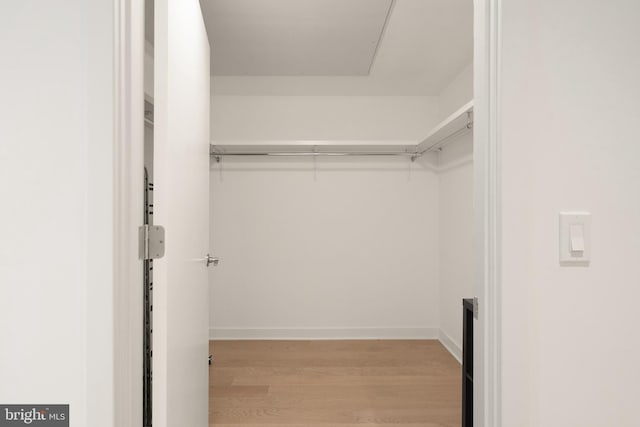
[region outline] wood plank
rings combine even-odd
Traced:
[[[249,375],[238,373],[232,380],[233,385],[263,385],[267,384],[276,385],[333,385],[337,386],[344,385],[414,385],[423,384],[442,376],[446,374],[436,375],[343,375],[304,373],[292,375]]]
[[[247,398],[264,397],[268,395],[269,390],[269,386],[263,385],[228,385],[214,386],[209,387],[210,393],[210,399],[216,396],[224,396],[227,398]]]
[[[266,425],[307,426],[363,426],[382,425],[440,427],[460,426],[461,410],[461,367],[438,341],[402,340],[394,341],[365,340],[361,341],[217,341],[210,344],[215,360],[210,372],[210,410],[209,421],[211,426],[257,427]]]

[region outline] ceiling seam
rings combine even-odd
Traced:
[[[368,70],[367,75],[370,76],[373,67],[375,62],[381,45],[384,39],[391,16],[397,0],[391,0],[384,23],[377,42]]]

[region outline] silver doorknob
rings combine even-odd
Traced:
[[[219,258],[210,256],[210,254],[207,254],[205,260],[206,258],[206,266],[209,267],[212,263],[215,267],[216,266],[219,264]]]

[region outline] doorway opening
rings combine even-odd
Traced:
[[[211,271],[211,327],[213,361],[210,416],[211,425],[240,422],[237,414],[246,410],[246,423],[259,423],[262,411],[271,410],[270,422],[314,419],[326,422],[374,422],[390,419],[460,425],[462,414],[462,378],[463,298],[474,297],[473,38],[473,1],[422,2],[398,0],[374,2],[300,2],[293,8],[253,6],[250,14],[233,9],[243,5],[212,1],[201,2],[212,48],[211,149],[211,251],[221,259],[220,267]],[[456,368],[450,379],[441,376],[440,393],[450,390],[451,400],[439,407],[439,415],[428,411],[430,389],[437,381],[399,385],[383,375],[383,367],[396,371],[399,383],[437,375],[422,369],[440,355],[428,353],[432,345]],[[403,409],[387,398],[392,395],[417,397]],[[285,409],[302,399],[309,406],[293,415]],[[343,420],[330,419],[330,396]],[[354,402],[338,395],[342,389]]]
[[[305,172],[306,185],[310,176],[322,186],[333,172],[342,173],[351,172],[351,178],[359,176],[353,173],[362,170],[370,172],[388,172],[389,177],[401,169],[404,173],[405,182],[414,183],[428,171],[437,175],[443,160],[455,158],[446,154],[456,152],[464,157],[464,143],[450,142],[442,149],[416,156],[414,152],[408,151],[416,147],[415,141],[424,141],[438,129],[438,124],[447,121],[437,115],[442,112],[440,94],[409,94],[408,87],[421,84],[418,73],[409,73],[406,78],[394,79],[390,74],[384,73],[375,78],[378,59],[386,55],[381,48],[385,44],[387,28],[400,1],[394,1],[391,6],[373,56],[371,70],[368,75],[355,76],[335,75],[306,75],[303,70],[294,76],[270,75],[230,75],[214,74],[211,79],[212,90],[211,105],[211,117],[212,166],[209,174],[212,181],[216,174],[220,182],[230,182],[231,173],[271,171],[278,168],[278,164],[270,161],[278,158],[283,173],[287,167],[294,172]],[[495,184],[495,137],[490,134],[491,125],[489,119],[496,107],[487,82],[495,83],[495,78],[492,57],[496,52],[496,41],[491,30],[496,26],[497,9],[491,7],[493,3],[480,0],[476,2],[482,10],[475,15],[476,51],[481,50],[475,57],[480,59],[476,65],[480,71],[469,71],[476,83],[476,89],[456,91],[454,81],[469,81],[458,73],[453,81],[444,83],[445,87],[453,89],[448,93],[453,100],[455,94],[475,92],[477,105],[473,107],[480,121],[479,128],[475,126],[473,139],[468,132],[466,137],[481,142],[474,149],[474,156],[470,159],[458,159],[460,165],[472,165],[475,176],[475,197],[479,207],[474,213],[474,229],[478,236],[474,257],[477,264],[482,266],[473,281],[479,287],[476,293],[484,300],[480,318],[475,324],[480,326],[480,333],[475,341],[476,356],[487,354],[491,360],[476,359],[476,374],[481,375],[475,385],[475,396],[482,398],[482,390],[487,389],[489,393],[486,400],[495,406],[490,408],[484,401],[474,413],[476,420],[491,419],[499,403],[499,390],[495,381],[499,366],[495,366],[498,338],[495,333],[498,320],[491,314],[496,312],[496,278],[491,275],[496,259],[495,249],[496,228],[495,215],[496,189],[491,186]],[[168,175],[164,172],[155,173],[154,180],[164,179],[162,187],[173,185],[183,189],[191,189],[190,185],[179,185],[184,174],[191,180],[199,169],[186,167],[186,156],[167,160],[167,152],[194,153],[199,150],[187,150],[183,144],[193,142],[197,138],[182,138],[183,135],[191,135],[190,130],[197,129],[200,133],[197,140],[203,140],[202,124],[209,120],[199,113],[206,112],[208,117],[209,101],[205,105],[200,98],[202,94],[209,94],[209,85],[193,77],[199,77],[198,73],[189,73],[202,65],[201,61],[188,63],[183,60],[205,55],[205,50],[197,27],[202,23],[201,17],[207,14],[204,0],[196,12],[190,3],[178,6],[170,1],[163,1],[153,20],[162,34],[152,56],[160,58],[159,64],[170,64],[175,68],[170,76],[163,65],[156,70],[161,84],[153,83],[158,90],[154,97],[156,122],[155,136],[161,144],[160,151],[164,161],[155,163],[173,168]],[[178,349],[180,360],[189,360],[188,366],[199,367],[199,359],[207,360],[208,351],[198,345],[198,354],[192,358],[193,343],[201,341],[201,331],[181,327],[187,324],[196,325],[203,317],[200,308],[189,322],[181,322],[180,326],[168,330],[169,323],[164,310],[169,304],[184,314],[188,313],[188,307],[198,304],[193,293],[173,290],[165,286],[155,286],[162,291],[160,301],[156,301],[161,315],[160,330],[156,327],[156,332],[163,340],[163,347],[158,350],[153,364],[154,368],[160,367],[161,372],[159,384],[157,374],[154,390],[160,385],[161,393],[154,393],[154,401],[173,402],[171,406],[155,404],[153,413],[164,417],[192,403],[193,399],[182,398],[180,394],[196,396],[195,391],[206,388],[193,373],[200,372],[200,367],[189,372],[189,381],[180,382],[180,387],[176,386],[180,379],[185,377],[175,364],[167,360],[168,348]],[[166,203],[165,208],[174,210],[174,215],[163,214],[162,222],[173,221],[171,235],[181,241],[181,249],[188,249],[187,242],[197,242],[198,250],[191,251],[188,265],[179,259],[165,260],[161,263],[172,267],[169,275],[166,268],[156,272],[157,278],[174,283],[180,283],[186,271],[196,274],[194,264],[208,259],[202,257],[208,250],[199,237],[209,235],[208,224],[200,229],[200,233],[195,232],[197,227],[186,227],[190,233],[183,233],[183,225],[197,223],[184,220],[190,213],[201,212],[201,205],[187,213],[186,208],[190,203]],[[287,329],[291,330],[290,325],[271,327],[265,322],[251,328],[242,325],[224,324],[212,318],[209,333],[212,339],[226,338],[220,332],[238,333],[250,329],[271,332],[278,329],[287,339],[300,338],[286,333]],[[356,332],[351,338],[367,338],[388,339],[388,329],[404,329],[404,333],[421,332],[420,338],[425,338],[425,329],[421,326],[406,325],[399,327],[390,327],[379,324],[374,328],[360,323],[351,329]],[[219,286],[226,262],[231,261],[226,250],[218,245],[217,232],[212,231],[210,252],[221,257],[220,269],[210,272],[212,289]],[[339,199],[343,203],[323,206],[347,206],[351,203],[375,200],[379,202],[371,212],[380,212],[379,206],[401,206],[401,203],[384,203],[380,191],[361,199],[350,197],[354,195],[363,196],[366,192],[353,191]],[[369,259],[368,266],[376,266],[383,263],[391,267],[397,267],[398,261],[394,256],[413,252],[395,247],[393,252],[381,251],[375,259]],[[344,325],[339,328],[325,325],[298,328],[314,340],[327,337],[324,332],[335,333],[337,329],[345,330]],[[195,200],[193,196],[202,192],[198,184],[198,191],[174,191],[169,197],[165,196],[167,202],[178,199],[182,196],[184,200]],[[350,251],[354,260],[362,261],[370,248],[376,248],[370,240],[362,239],[360,247],[366,251]],[[422,97],[437,98],[436,119],[427,113],[420,101]],[[289,228],[287,236],[297,233],[301,238],[310,237],[304,233],[314,224],[310,219],[305,225]],[[384,304],[368,298],[365,304],[352,306],[359,308],[372,306],[379,309],[376,313],[392,312]],[[357,217],[340,216],[330,209],[328,218],[339,224],[338,219],[349,220],[353,224],[360,225]],[[136,171],[131,171],[126,157],[119,155],[116,165],[135,177]],[[346,185],[348,181],[334,177],[330,180],[333,189],[352,188]],[[271,255],[283,247],[281,239],[274,239],[275,246],[268,246],[265,254]],[[346,258],[337,256],[314,271],[326,272],[325,267],[335,268],[335,262]],[[263,151],[268,148],[275,151],[276,156],[262,157],[254,156],[256,147]],[[360,175],[360,180],[355,182],[359,189],[377,185]],[[377,81],[379,91],[365,94],[366,84]],[[445,346],[447,338],[440,335],[440,331],[431,329],[432,336]],[[237,207],[247,202],[241,190],[233,201]],[[302,319],[312,305],[298,305],[298,313]],[[242,129],[245,123],[245,138],[241,142],[232,129]],[[216,151],[229,149],[224,145],[233,145],[235,149],[242,148],[244,153],[235,153]],[[424,268],[424,260],[411,263],[411,268],[401,270],[411,272],[417,267]],[[382,233],[387,229],[373,227],[374,231],[383,241],[389,234]],[[302,197],[298,206],[313,206],[314,201]],[[219,206],[221,199],[216,199],[217,191],[213,189],[212,208]],[[262,268],[268,263],[263,260],[251,264],[251,269]],[[397,130],[416,134],[400,141],[396,139],[403,136]],[[403,277],[404,273],[387,281],[398,289],[398,277]],[[371,331],[377,330],[376,336],[356,334],[365,330]],[[334,239],[334,247],[340,249],[345,240]],[[334,291],[335,301],[345,300],[344,295]],[[213,289],[213,300],[211,305],[215,310],[216,293],[221,289]],[[372,134],[361,133],[362,129],[375,129],[378,133]],[[334,312],[326,311],[324,318],[335,319]],[[397,58],[392,55],[387,57],[391,64],[397,64]],[[377,114],[359,115],[360,112],[378,110]],[[337,145],[343,151],[326,154]],[[274,212],[265,211],[262,220],[269,219],[268,213],[273,217]],[[421,120],[411,121],[411,117],[424,119],[419,128],[415,126]],[[251,292],[251,301],[264,295]],[[403,305],[397,305],[393,312],[400,312],[405,309]],[[128,348],[122,337],[118,337],[119,345]],[[291,299],[296,294],[285,292],[283,297]],[[311,241],[326,242],[326,235]],[[374,295],[376,288],[372,287],[369,293],[355,295]],[[385,211],[391,219],[395,211],[391,209]],[[262,179],[269,178],[272,183],[276,173],[270,177],[266,173]],[[240,209],[239,213],[247,214],[252,209]],[[401,218],[399,228],[409,222]],[[124,241],[132,237],[123,233],[121,237]],[[118,20],[118,25],[125,26],[131,24]],[[424,196],[424,191],[417,189],[416,195]],[[253,231],[261,231],[267,227],[254,227]],[[305,267],[305,263],[296,263],[293,267]],[[403,293],[420,299],[417,293]],[[396,155],[400,146],[405,150],[402,154]],[[291,176],[281,182],[291,184]],[[138,365],[132,365],[130,370],[135,373]],[[438,232],[438,245],[440,245],[442,233]],[[242,110],[246,116],[233,115]],[[138,212],[135,220],[128,217],[131,222],[138,222]],[[202,295],[197,293],[198,301],[203,301]],[[375,150],[386,149],[384,153],[372,150],[372,145]],[[286,199],[275,199],[273,205]],[[449,139],[465,138],[464,134]],[[171,114],[167,110],[167,104],[171,104]],[[205,200],[205,196],[199,195],[197,200]],[[189,389],[187,394],[177,389]],[[200,411],[196,411],[194,417],[200,417]],[[377,98],[396,102],[386,103]],[[281,125],[289,119],[289,126]],[[122,406],[127,406],[127,402],[118,402]],[[245,339],[256,335],[245,334]],[[184,335],[192,330],[198,333]],[[449,166],[455,169],[455,161]],[[438,213],[438,221],[444,217]],[[405,121],[397,122],[398,116]],[[444,193],[437,191],[438,198]],[[167,32],[169,24],[174,27]],[[174,146],[179,138],[181,144]],[[253,168],[249,167],[252,162],[256,164]],[[442,206],[438,201],[438,212]],[[388,257],[386,253],[391,253],[394,257]],[[270,337],[258,336],[262,340]],[[169,383],[174,384],[172,388],[167,387]],[[438,251],[437,256],[439,262],[441,257]],[[416,339],[415,335],[405,338]],[[365,151],[371,156],[363,156]],[[254,221],[254,226],[262,224]],[[255,243],[248,238],[247,243]],[[467,259],[458,254],[459,259]],[[200,277],[192,283],[200,282]],[[471,296],[466,291],[463,296]],[[224,312],[219,310],[212,315]],[[216,225],[214,217],[211,224]],[[475,169],[476,161],[480,166]],[[417,101],[413,105],[408,101]],[[297,244],[297,248],[306,248]],[[313,80],[313,85],[306,85]],[[202,222],[198,217],[197,224]],[[346,274],[340,277],[350,277]],[[192,102],[195,97],[197,103]]]

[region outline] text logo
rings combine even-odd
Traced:
[[[69,405],[42,405],[27,404],[23,405],[0,405],[0,427],[34,426],[41,427],[69,427]]]

